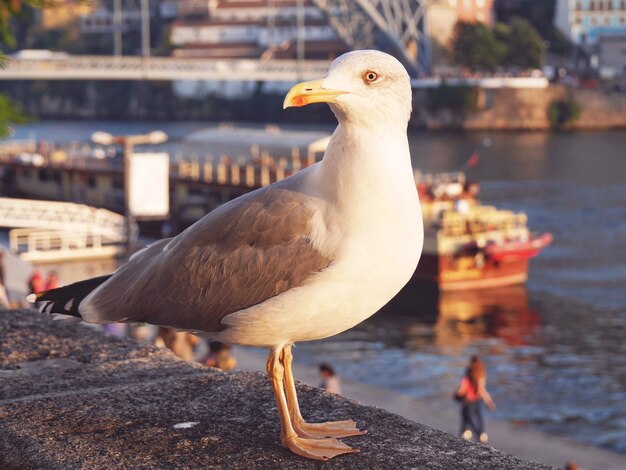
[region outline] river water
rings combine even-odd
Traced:
[[[473,150],[489,139],[491,146],[481,148],[480,164],[468,171],[468,177],[480,181],[482,202],[527,213],[532,230],[554,234],[554,243],[532,262],[528,286],[477,292],[424,297],[417,296],[407,307],[383,312],[349,331],[327,340],[297,345],[296,359],[314,364],[324,361],[334,364],[343,377],[381,385],[423,398],[451,397],[470,354],[479,354],[487,363],[490,388],[499,408],[492,416],[510,420],[626,454],[626,132],[568,133],[432,133],[411,131],[410,140],[414,165],[424,171],[453,171],[461,168]],[[174,141],[187,133],[203,127],[203,123],[145,123],[43,122],[17,128],[16,138],[33,136],[58,140],[86,140],[93,130],[140,132],[163,128]],[[76,265],[61,266],[61,277],[78,277],[109,267]]]

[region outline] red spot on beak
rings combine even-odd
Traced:
[[[300,95],[294,100],[293,105],[297,107],[302,107],[306,105],[307,103],[306,97],[304,95]]]

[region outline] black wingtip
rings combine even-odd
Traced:
[[[70,315],[78,318],[82,318],[78,308],[81,302],[96,288],[110,278],[111,275],[106,275],[77,282],[66,286],[35,294],[31,294],[28,299],[31,302],[42,302],[40,309],[40,313]]]

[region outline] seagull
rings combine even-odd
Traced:
[[[410,80],[405,68],[394,57],[378,51],[366,50],[346,53],[333,61],[325,78],[296,85],[286,95],[283,107],[299,107],[315,103],[327,103],[339,121],[322,160],[281,181],[246,194],[219,207],[174,238],[160,240],[136,253],[113,274],[86,280],[30,297],[43,304],[41,312],[74,316],[93,323],[141,322],[204,333],[221,342],[268,348],[267,371],[276,400],[280,420],[282,445],[300,456],[324,461],[342,454],[359,452],[338,439],[364,434],[352,420],[307,424],[300,413],[292,369],[292,346],[299,341],[319,340],[348,330],[374,314],[401,290],[415,271],[424,244],[421,211],[413,175],[406,131],[412,104]]]

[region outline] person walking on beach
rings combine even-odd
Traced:
[[[28,289],[30,294],[36,294],[45,290],[45,281],[42,273],[40,268],[36,267],[28,282]]]
[[[462,379],[459,387],[455,394],[455,398],[462,403],[461,414],[462,419],[461,436],[468,441],[475,437],[485,445],[488,441],[488,436],[485,430],[482,415],[481,403],[483,400],[490,410],[495,410],[496,406],[489,393],[486,387],[486,380],[487,376],[485,366],[478,356],[472,356],[464,378]]]
[[[0,249],[0,307],[9,308],[10,304],[8,297],[8,291],[6,287],[5,280],[5,270],[4,266],[3,253],[2,249]]]
[[[45,279],[41,270],[39,267],[35,267],[33,272],[28,281],[28,294],[36,294],[45,290]],[[39,303],[35,302],[34,306],[39,309]]]
[[[59,280],[56,271],[50,271],[48,274],[45,285],[45,289],[43,290],[50,290],[55,289],[59,287]]]
[[[5,274],[4,257],[4,253],[2,249],[0,249],[0,284],[5,285]]]

